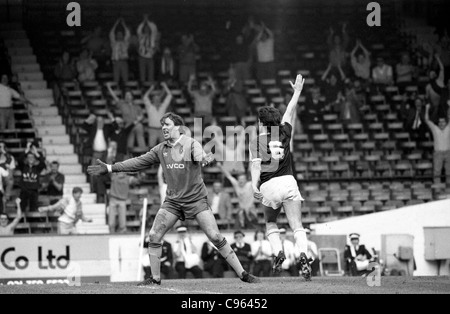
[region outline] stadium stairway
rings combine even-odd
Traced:
[[[30,108],[30,114],[38,137],[42,139],[42,145],[46,152],[48,161],[58,161],[61,165],[60,170],[65,176],[64,196],[71,195],[73,187],[81,187],[84,192],[82,199],[84,212],[86,216],[93,219],[93,223],[79,223],[77,227],[80,234],[98,234],[109,233],[109,229],[106,223],[104,204],[96,204],[96,195],[90,192],[90,185],[86,181],[86,176],[82,172],[82,167],[71,143],[64,124],[57,108],[54,104],[53,91],[49,88],[34,54],[26,33],[20,24],[2,24],[0,28],[11,59],[11,66],[13,73],[17,75],[25,95],[35,106]]]

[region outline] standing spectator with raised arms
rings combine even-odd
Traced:
[[[256,77],[260,80],[268,79],[272,79],[276,77],[275,55],[274,48],[274,41],[275,41],[273,32],[263,23],[261,26],[261,30],[255,39],[256,45],[257,60],[256,69]]]
[[[214,82],[212,78],[208,76],[208,80],[201,83],[199,90],[194,90],[193,85],[195,78],[194,76],[191,76],[188,83],[188,91],[192,98],[194,103],[194,111],[195,117],[203,118],[203,125],[208,124],[212,121],[213,107],[213,100],[217,90]]]
[[[360,40],[357,40],[356,45],[351,54],[351,63],[354,73],[356,77],[365,81],[369,81],[371,74],[371,62],[370,58],[371,54],[364,46]],[[360,48],[362,52],[355,54]]]
[[[22,99],[22,97],[17,91],[13,89],[8,86],[8,78],[6,75],[2,75],[0,85],[0,130],[5,130],[9,129],[10,130],[15,129],[15,119],[13,105],[12,99]]]
[[[139,57],[139,71],[140,79],[141,83],[150,81],[154,81],[154,57],[156,50],[156,43],[157,35],[158,31],[155,23],[150,21],[146,13],[143,20],[139,25],[137,29],[137,33],[139,42],[139,47],[138,51]]]
[[[183,35],[181,39],[181,44],[178,48],[179,68],[179,80],[181,84],[185,84],[189,81],[191,77],[196,75],[196,58],[199,51],[199,46],[195,43],[193,34],[189,35]]]
[[[10,236],[14,235],[14,231],[17,226],[22,218],[21,202],[20,198],[16,198],[16,203],[17,211],[16,216],[10,224],[8,215],[4,214],[5,213],[0,212],[0,237],[5,236]]]
[[[114,81],[119,84],[121,77],[124,82],[128,82],[129,74],[129,67],[128,62],[129,56],[128,51],[130,43],[131,33],[123,18],[119,18],[115,23],[111,30],[109,35],[112,52],[112,56],[111,56],[113,64]],[[123,27],[123,31],[117,30],[119,24]]]

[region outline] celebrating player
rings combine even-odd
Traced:
[[[311,280],[311,269],[306,255],[307,249],[307,237],[301,221],[301,203],[303,199],[299,191],[293,172],[290,144],[292,133],[292,128],[297,110],[297,104],[303,88],[304,82],[302,75],[298,75],[296,79],[295,84],[291,82],[294,93],[283,117],[278,109],[267,106],[260,108],[258,112],[258,119],[260,134],[250,145],[250,155],[252,163],[252,183],[256,198],[261,200],[265,211],[267,235],[274,253],[278,254],[274,260],[273,269],[274,274],[281,272],[281,266],[286,257],[283,251],[278,227],[276,221],[280,212],[284,208],[290,226],[293,230],[296,246],[300,253],[300,257],[298,261],[301,274],[307,280]]]
[[[244,270],[235,253],[225,239],[220,233],[216,222],[207,200],[207,190],[201,175],[201,168],[206,166],[213,161],[212,154],[206,154],[199,142],[181,133],[184,123],[181,117],[173,113],[167,113],[161,118],[162,131],[165,142],[161,143],[142,156],[112,165],[108,165],[97,159],[97,165],[88,167],[88,174],[97,176],[118,172],[135,172],[144,170],[155,164],[161,164],[166,181],[168,185],[166,198],[157,215],[149,235],[149,253],[153,277],[138,285],[161,285],[160,272],[160,260],[162,252],[162,240],[164,236],[174,225],[178,220],[195,219],[201,228],[220,253],[235,271],[242,281],[249,283],[259,283],[259,279]]]

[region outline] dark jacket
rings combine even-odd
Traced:
[[[358,255],[362,255],[366,257],[369,261],[372,257],[372,256],[368,250],[366,249],[364,245],[359,245],[359,247],[357,251],[355,252],[356,254],[356,256],[352,256],[351,249],[349,245],[346,245],[345,251],[344,254],[344,258],[348,261],[354,261],[354,260]]]
[[[21,175],[20,188],[24,190],[38,191],[40,187],[39,177],[41,172],[46,168],[45,159],[40,153],[38,160],[38,163],[30,167],[25,161],[26,155],[24,154],[20,160],[19,168],[22,173]]]
[[[238,258],[241,263],[249,263],[252,261],[251,248],[250,244],[246,243],[244,245],[242,248],[238,248],[236,244],[237,243],[233,243],[232,245],[231,243],[231,247],[236,254]]]

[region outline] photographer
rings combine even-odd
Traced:
[[[20,197],[21,201],[21,207],[23,212],[32,211],[36,211],[38,207],[38,198],[40,185],[39,180],[40,173],[46,168],[45,157],[37,151],[38,144],[35,142],[29,142],[23,156],[20,161],[21,161],[19,169],[21,172],[21,180],[19,185],[21,189]]]

